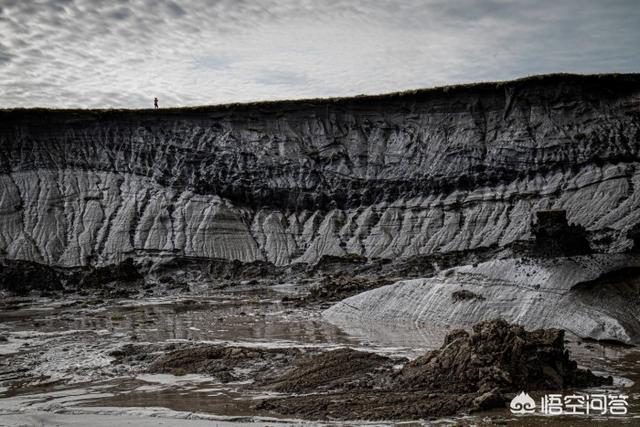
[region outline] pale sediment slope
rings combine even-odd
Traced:
[[[532,211],[551,208],[567,210],[569,221],[583,224],[611,252],[628,246],[625,231],[640,222],[640,75],[574,76],[562,75],[376,97],[269,103],[172,110],[142,111],[0,110],[0,250],[8,257],[66,266],[112,263],[133,255],[169,255],[269,261],[279,265],[316,261],[323,255],[359,254],[368,257],[403,257],[507,243],[528,236]]]
[[[408,322],[435,328],[442,326],[468,327],[480,321],[499,318],[522,325],[528,329],[555,327],[569,331],[581,337],[602,340],[614,340],[630,344],[640,344],[640,254],[595,254],[591,255],[545,259],[541,258],[515,258],[485,262],[475,266],[463,266],[444,271],[432,278],[403,281],[359,294],[336,304],[324,312],[326,319],[345,327],[380,321],[386,324],[400,324]]]

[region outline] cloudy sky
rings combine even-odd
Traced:
[[[162,106],[212,104],[239,101],[369,94],[463,82],[510,79],[532,74],[555,72],[640,72],[640,0],[631,0],[183,0],[0,0],[0,107],[149,107],[157,95]]]

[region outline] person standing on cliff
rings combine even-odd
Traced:
[[[159,108],[158,103],[158,99],[156,96],[154,99],[154,108],[157,109]]]

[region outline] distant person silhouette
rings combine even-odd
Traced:
[[[158,103],[158,99],[156,96],[154,99],[154,108],[158,109],[159,108]]]

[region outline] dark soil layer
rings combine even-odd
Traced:
[[[6,259],[0,260],[0,290],[14,295],[23,296],[34,293],[44,296],[61,297],[65,294],[74,292],[107,298],[120,298],[129,296],[143,288],[145,283],[143,273],[130,257],[121,263],[100,267],[84,267],[66,268],[50,266],[29,261]]]
[[[0,289],[14,295],[23,296],[35,291],[45,296],[55,291],[61,291],[64,287],[59,273],[49,266],[28,261],[16,260],[3,260],[0,264]]]

